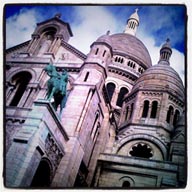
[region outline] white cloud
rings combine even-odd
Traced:
[[[150,37],[145,33],[142,31],[141,30],[138,34],[138,38],[142,41],[147,48],[151,57],[152,63],[153,65],[158,63],[160,55],[160,52],[161,46],[159,47],[155,46],[155,42],[154,37],[150,36]],[[170,60],[170,66],[174,68],[181,78],[184,84],[185,74],[185,59],[184,54],[175,49],[172,48],[172,54]],[[163,45],[166,42],[162,42]]]
[[[22,9],[19,13],[19,14],[14,15],[6,20],[6,48],[8,48],[16,45],[31,39],[31,35],[33,32],[36,26],[36,24],[41,17],[40,16],[35,10],[36,9],[29,9],[31,10],[26,9]]]
[[[86,54],[90,51],[90,45],[99,37],[104,34],[109,30],[111,31],[111,34],[117,33],[121,33],[124,26],[125,28],[125,20],[118,20],[116,15],[114,15],[105,8],[100,6],[76,6],[74,10],[74,22],[70,24],[74,35],[69,42],[71,44],[78,49]],[[32,9],[22,9],[18,14],[11,17],[7,19],[6,24],[6,28],[7,48],[21,43],[30,39],[36,25],[39,21],[43,20],[43,16],[34,8]],[[160,47],[155,46],[155,37],[150,36],[146,34],[145,28],[139,27],[137,37],[144,43],[148,50],[152,60],[152,64],[157,64],[159,59],[159,55]],[[171,65],[179,74],[184,83],[184,55],[175,49],[172,49],[173,53],[170,61]],[[166,23],[163,19],[159,23]]]
[[[117,30],[117,22],[115,19],[114,15],[113,15],[104,8],[102,7],[86,7],[82,6],[84,7],[76,7],[75,12],[76,10],[76,16],[78,19],[79,23],[75,23],[72,27],[73,32],[74,36],[70,41],[71,44],[78,48],[83,52],[87,54],[88,53],[90,49],[90,45],[99,37],[105,34],[109,29],[112,33]]]

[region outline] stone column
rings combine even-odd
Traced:
[[[32,89],[32,88],[27,87],[23,94],[23,95],[20,100],[18,104],[18,107],[23,107],[25,103],[29,96],[30,92]]]
[[[11,92],[8,99],[7,98],[6,104],[9,105],[10,105],[10,104],[16,93],[18,88],[18,85],[17,87],[13,87],[11,90]]]
[[[111,101],[112,105],[113,103],[115,107],[116,105],[116,104],[120,90],[119,89],[115,89],[115,90],[112,97]]]
[[[147,117],[149,119],[151,115],[152,107],[151,103],[149,103],[149,107]]]

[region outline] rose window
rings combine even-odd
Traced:
[[[150,146],[144,143],[139,143],[135,144],[132,148],[129,153],[131,156],[144,158],[148,158],[148,159],[152,157],[153,155],[153,154],[152,150]]]

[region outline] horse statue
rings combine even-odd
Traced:
[[[44,68],[44,69],[50,78],[47,82],[47,86],[48,88],[46,98],[49,101],[51,101],[52,98],[54,98],[54,101],[53,106],[56,111],[59,105],[60,105],[60,113],[65,106],[67,94],[66,88],[67,89],[68,76],[67,71],[63,70],[62,74],[58,73],[56,70],[55,65],[54,67],[51,63]]]

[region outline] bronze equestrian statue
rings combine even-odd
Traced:
[[[54,101],[53,106],[56,111],[58,107],[60,104],[60,114],[65,105],[67,97],[67,89],[68,75],[66,70],[63,70],[62,74],[58,73],[56,70],[55,66],[51,65],[53,64],[48,64],[44,69],[47,73],[50,78],[47,83],[48,90],[47,91],[46,99],[49,101],[51,101],[52,98],[54,98]]]

